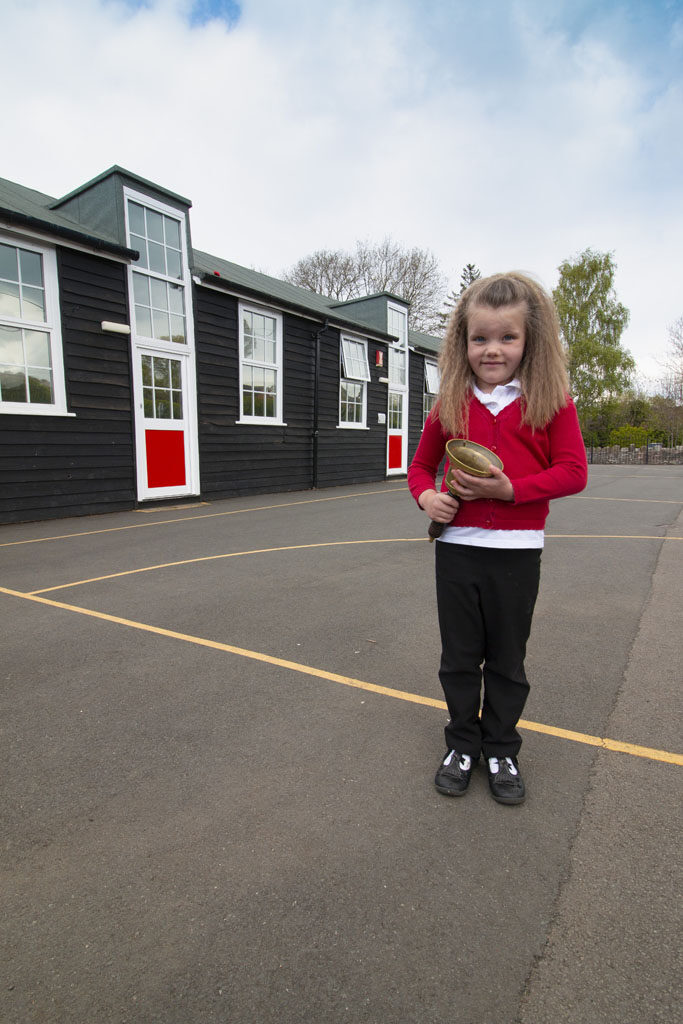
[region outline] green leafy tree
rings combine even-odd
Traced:
[[[608,399],[621,396],[629,386],[635,367],[633,357],[621,346],[621,336],[629,320],[629,311],[617,299],[614,289],[615,264],[611,254],[587,249],[572,260],[565,260],[559,267],[559,281],[553,295],[559,318],[562,335],[568,351],[570,386],[583,425],[590,413]]]

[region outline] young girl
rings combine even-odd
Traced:
[[[436,588],[442,651],[439,675],[451,718],[444,732],[448,749],[434,779],[438,791],[451,796],[464,795],[480,753],[487,761],[490,792],[501,803],[520,804],[526,791],[517,761],[522,739],[516,729],[529,689],[523,663],[538,589],[543,532],[549,500],[582,491],[587,481],[586,456],[575,408],[568,394],[565,361],[553,300],[535,281],[517,272],[477,280],[463,293],[450,319],[440,358],[441,383],[439,400],[428,418],[407,476],[411,493],[430,519],[446,525],[436,545]],[[469,438],[499,455],[504,470],[492,466],[492,476],[481,479],[456,469],[454,476],[458,499],[435,489],[435,478],[449,438]],[[484,695],[480,713],[483,663]]]

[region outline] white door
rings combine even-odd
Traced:
[[[193,454],[191,422],[193,410],[192,393],[188,385],[188,356],[137,348],[135,352],[136,436],[137,440],[138,496],[140,500],[190,495],[197,493],[195,460]]]
[[[129,268],[137,467],[137,493],[139,501],[199,494],[196,384],[191,283],[187,254],[186,217],[181,211],[125,187],[127,236],[130,247],[139,251],[140,259]]]

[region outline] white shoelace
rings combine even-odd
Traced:
[[[511,775],[516,776],[518,775],[518,771],[510,757],[499,759],[495,757],[490,757],[488,760],[490,774],[497,774],[500,769],[500,760],[506,762]]]
[[[459,760],[459,767],[464,771],[470,770],[472,762],[472,758],[468,755],[462,753]],[[451,750],[443,763],[444,768],[452,763],[452,761],[457,751]]]

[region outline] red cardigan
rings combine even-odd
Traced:
[[[495,416],[472,394],[469,407],[469,438],[497,453],[502,460],[505,473],[512,482],[515,497],[513,502],[488,499],[463,501],[450,525],[498,529],[535,530],[543,529],[549,510],[549,500],[580,492],[587,484],[587,467],[585,449],[580,431],[577,413],[571,398],[544,427],[534,431],[521,421],[521,400],[517,399]],[[445,453],[445,445],[452,435],[444,433],[439,420],[429,416],[425,425],[418,448],[408,471],[409,488],[416,501],[427,490],[434,488],[437,471]]]

